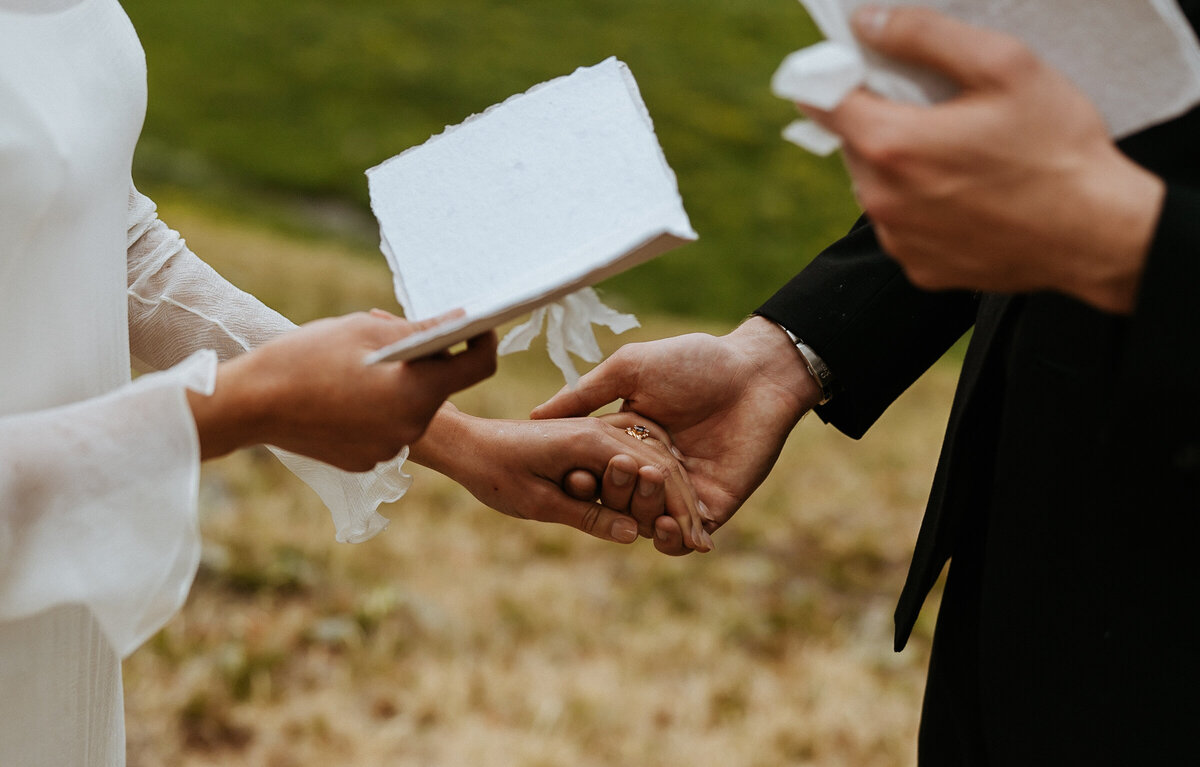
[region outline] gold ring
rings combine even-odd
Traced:
[[[647,427],[641,425],[636,425],[625,428],[625,432],[631,436],[641,441],[652,435],[650,431]]]

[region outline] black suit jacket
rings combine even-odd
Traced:
[[[864,219],[758,310],[807,341],[829,365],[838,381],[834,399],[817,412],[850,436],[861,437],[887,406],[968,329],[974,327],[910,573],[896,612],[896,648],[904,647],[925,597],[949,558],[954,558],[939,618],[924,719],[922,739],[960,738],[945,763],[1169,764],[1176,757],[1200,760],[1200,745],[1191,734],[1200,713],[1200,525],[1200,109],[1121,142],[1122,151],[1166,180],[1169,187],[1132,318],[1115,318],[1060,294],[998,295],[920,291],[882,251]],[[1200,1],[1181,2],[1194,26],[1200,16]],[[923,741],[922,763],[937,761]]]

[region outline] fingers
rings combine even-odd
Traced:
[[[409,321],[383,309],[373,308],[367,314],[378,322],[370,323],[370,330],[374,344],[380,347],[390,344],[415,333],[427,330],[455,318],[464,316],[464,310],[456,309],[436,317],[418,321]]]
[[[628,402],[624,402],[619,412],[598,415],[596,418],[623,430],[631,427],[648,430],[650,437],[660,443],[678,460],[682,461],[684,456],[674,445],[670,433],[663,427],[651,419],[635,411]]]
[[[666,511],[665,479],[663,472],[654,465],[641,465],[633,456],[618,453],[610,460],[604,475],[599,500],[609,508],[628,511],[638,525],[639,534],[648,538],[653,536],[653,520]]]
[[[661,516],[655,521],[654,542],[655,547],[659,552],[672,556],[682,556],[692,553],[692,549],[685,545],[682,533],[676,520],[668,516]]]
[[[442,356],[420,359],[405,363],[417,374],[430,377],[433,384],[448,394],[464,389],[493,374],[496,368],[496,350],[498,343],[495,333],[490,331],[469,340],[465,350],[451,356]]]
[[[699,500],[693,487],[683,476],[681,470],[667,475],[664,483],[666,515],[675,521],[680,530],[683,542],[692,549],[703,552],[712,551],[713,541],[704,528],[702,515],[699,510]]]
[[[560,498],[548,498],[543,505],[543,509],[538,518],[543,521],[553,522],[570,526],[601,539],[617,543],[628,544],[634,542],[638,536],[637,524],[632,519],[621,513],[594,502],[569,500],[565,501]]]
[[[863,6],[852,16],[852,23],[855,34],[863,43],[880,52],[899,59],[926,66],[946,74],[965,88],[985,87],[994,84],[1017,66],[1036,60],[1032,53],[1014,38],[967,24],[927,8],[919,7],[892,7]]]
[[[617,454],[610,459],[604,474],[600,492],[600,501],[609,508],[623,510],[629,508],[638,483],[639,469],[639,463],[632,457],[625,454]],[[649,527],[644,530],[648,538]]]
[[[566,386],[550,399],[531,412],[531,418],[539,420],[587,415],[609,403],[622,398],[632,391],[633,369],[626,361],[626,355],[621,354],[623,349],[582,377],[573,388]]]
[[[413,322],[411,324],[413,333],[430,329],[448,321],[460,317],[465,316],[465,312],[462,308],[458,308],[435,317]]]
[[[368,314],[375,318],[387,320],[401,320],[404,319],[386,310],[376,307],[369,310]]]
[[[631,497],[629,505],[630,513],[638,524],[639,534],[649,539],[654,533],[654,521],[663,514],[667,506],[666,491],[666,479],[661,470],[653,466],[643,466],[638,470],[635,490]]]
[[[570,472],[563,480],[562,486],[564,491],[573,498],[584,501],[593,501],[597,499],[600,487],[595,476],[589,471],[579,469]]]
[[[623,482],[615,487],[606,487],[613,481],[607,472],[601,497],[605,505],[619,509],[627,509],[637,521],[640,534],[646,537],[652,536],[654,520],[663,513],[675,517],[687,540],[693,548],[703,551],[711,550],[712,542],[703,527],[699,500],[679,462],[684,458],[670,443],[669,433],[657,424],[632,411],[600,416],[601,420],[623,431],[636,442],[628,447],[631,457],[627,463],[622,456],[621,468],[637,466],[637,483],[624,484],[625,471],[616,476]]]

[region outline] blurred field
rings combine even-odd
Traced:
[[[375,540],[356,546],[335,544],[331,522],[314,495],[263,452],[246,452],[206,467],[201,495],[206,554],[186,609],[125,664],[131,767],[213,765],[652,766],[911,765],[930,630],[928,609],[907,652],[891,652],[891,613],[907,566],[953,386],[955,369],[943,363],[914,387],[864,440],[856,444],[812,419],[800,425],[770,480],[716,538],[717,552],[675,560],[658,555],[646,541],[624,549],[569,530],[513,520],[483,508],[462,489],[415,466],[415,490],[385,512],[393,525]],[[394,304],[382,258],[366,259],[341,247],[259,231],[168,195],[160,199],[163,216],[221,271],[294,318]],[[562,383],[542,353],[533,352],[502,359],[499,376],[457,398],[464,410],[489,416],[522,417]],[[700,322],[642,316],[645,328],[622,338],[602,337],[604,347],[704,327]]]

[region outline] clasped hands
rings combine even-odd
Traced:
[[[725,337],[697,333],[623,347],[581,379],[574,389],[566,388],[531,413],[535,421],[584,416],[616,400],[622,400],[621,412],[603,417],[618,426],[645,424],[655,436],[645,441],[672,452],[694,498],[702,535],[696,536],[674,508],[672,495],[642,497],[616,481],[614,459],[598,484],[594,474],[574,471],[564,478],[565,491],[579,499],[598,495],[603,506],[630,514],[642,536],[653,536],[656,549],[671,556],[711,548],[711,533],[728,521],[770,472],[792,428],[821,398],[820,390],[784,331],[765,318],[753,317]]]
[[[478,418],[447,404],[442,405],[422,438],[412,445],[411,458],[461,484],[484,504],[510,516],[564,524],[614,542],[631,543],[640,535],[653,538],[657,550],[674,555],[712,549],[711,533],[728,520],[767,475],[794,424],[821,396],[784,330],[757,316],[723,338],[700,334],[626,346],[582,378],[574,389],[565,389],[535,410],[531,421]],[[583,417],[618,399],[625,400],[621,411],[596,418]],[[638,425],[650,432],[639,439]]]
[[[932,108],[889,101],[860,88],[830,112],[799,104],[809,116],[840,136],[857,197],[871,219],[882,248],[898,262],[914,285],[928,289],[958,288],[992,292],[1058,291],[1108,312],[1126,315],[1135,309],[1140,278],[1164,194],[1163,182],[1125,157],[1114,144],[1098,111],[1079,89],[1014,38],[959,22],[927,8],[861,8],[854,16],[854,30],[864,44],[890,56],[940,71],[961,85],[961,94]],[[564,390],[534,411],[533,418],[579,417],[620,398],[623,412],[649,418],[666,429],[694,489],[708,534],[727,521],[768,474],[793,426],[819,399],[819,391],[783,332],[765,319],[755,317],[721,339],[697,334],[624,347],[582,379],[575,390]],[[653,516],[649,503],[629,508],[643,536],[653,529],[656,548],[668,554],[688,553],[690,540],[676,515]],[[570,476],[567,488],[582,495],[590,486],[588,476]],[[600,497],[620,503],[615,491],[605,486]]]

